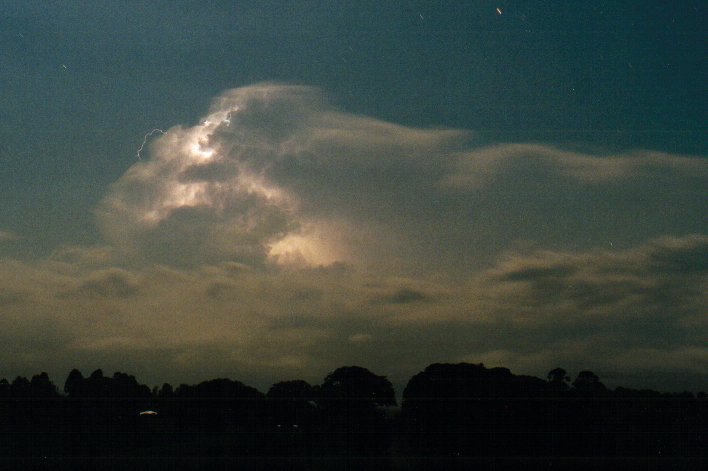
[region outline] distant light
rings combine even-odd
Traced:
[[[147,410],[139,413],[140,416],[152,416],[157,415],[159,414],[155,411],[151,410]]]

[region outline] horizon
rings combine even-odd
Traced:
[[[167,383],[176,389],[181,385],[194,386],[204,382],[223,379],[234,381],[253,388],[262,394],[267,394],[271,387],[283,382],[303,380],[313,387],[320,386],[326,379],[328,375],[339,369],[348,368],[362,368],[389,381],[393,387],[395,399],[397,403],[395,407],[400,408],[403,397],[403,393],[411,379],[415,376],[424,373],[430,366],[439,365],[457,366],[461,365],[480,366],[488,371],[499,368],[508,370],[514,377],[530,377],[546,381],[550,381],[548,376],[551,370],[545,374],[538,375],[512,371],[502,365],[487,365],[480,363],[461,362],[457,363],[435,362],[426,366],[408,377],[405,382],[396,382],[387,375],[359,365],[341,365],[332,369],[315,380],[308,380],[304,378],[291,377],[276,379],[266,385],[255,384],[247,378],[243,378],[227,376],[220,376],[200,379],[193,381],[163,381],[155,383],[143,382],[140,377],[129,371],[117,370],[113,372],[105,371],[101,368],[83,371],[79,368],[75,368],[86,380],[96,371],[101,370],[105,378],[111,378],[120,373],[134,377],[139,385],[147,386],[153,394]],[[640,391],[651,391],[662,394],[673,394],[690,393],[695,397],[705,394],[705,390],[691,390],[676,388],[669,390],[663,390],[629,384],[608,384],[601,376],[597,375],[600,382],[610,391],[625,389]],[[45,371],[41,371],[30,375],[17,375],[28,380],[36,375],[47,374],[51,383],[55,385],[60,396],[66,396],[63,381],[55,382],[52,375]],[[575,378],[582,372],[589,372],[596,374],[591,368],[575,372],[569,370],[567,384],[571,385]],[[15,378],[1,378],[12,384]],[[71,372],[68,372],[63,380],[64,382]]]

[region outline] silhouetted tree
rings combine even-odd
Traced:
[[[573,386],[577,388],[583,387],[594,384],[599,383],[599,378],[596,374],[591,371],[585,370],[586,371],[581,371],[573,382]]]
[[[174,390],[171,384],[168,383],[164,383],[157,393],[158,397],[166,398],[173,397],[174,395]]]
[[[1,378],[3,379],[0,379],[0,398],[7,397],[11,396],[10,395],[11,387],[9,382],[5,378]]]
[[[67,378],[65,382],[63,390],[67,395],[72,396],[77,396],[81,395],[81,390],[84,382],[84,378],[81,372],[77,369],[72,369]]]
[[[180,404],[189,404],[189,407],[181,409],[177,418],[180,427],[185,432],[205,431],[211,433],[237,433],[257,430],[264,424],[263,409],[265,397],[261,392],[240,382],[224,378],[218,378],[200,383],[195,386],[182,384],[175,390],[175,397]],[[242,436],[240,443],[232,442],[230,446],[245,446],[245,442]],[[222,439],[226,440],[228,435],[223,435]],[[250,438],[255,439],[255,435]]]
[[[502,437],[522,424],[527,432],[535,432],[547,412],[538,408],[541,403],[535,399],[548,395],[548,383],[538,378],[513,374],[506,368],[485,368],[483,364],[433,364],[411,378],[403,392],[402,417],[403,425],[410,434],[413,449],[429,449],[432,453],[447,456],[496,453],[493,448],[502,446]],[[513,450],[517,453],[526,453],[537,445],[532,439],[538,436],[534,433],[523,443],[524,449]],[[470,440],[470,434],[474,434],[477,440]]]
[[[570,381],[570,377],[567,374],[566,370],[562,368],[558,367],[550,371],[547,376],[548,381],[554,383],[565,383]]]
[[[361,404],[385,407],[386,406],[396,406],[395,393],[392,385],[385,376],[379,376],[362,367],[356,366],[341,367],[327,375],[320,389],[320,397],[324,399],[346,399]]]
[[[238,381],[222,378],[201,382],[196,387],[195,393],[197,397],[206,398],[262,398],[263,394],[253,388]]]
[[[433,364],[429,366],[422,372],[411,378],[403,393],[403,398],[413,400],[428,398],[447,398],[510,397],[518,397],[541,396],[547,389],[547,383],[538,378],[520,375],[513,375],[508,368],[485,368],[483,364],[478,364],[458,363],[460,364]]]
[[[43,372],[38,375],[33,376],[30,382],[30,395],[33,397],[54,397],[58,395],[57,387],[53,384],[49,378],[48,374],[45,372]]]
[[[590,370],[585,370],[578,373],[578,375],[572,384],[576,394],[589,395],[603,394],[603,393],[607,392],[607,388],[600,381],[598,376]]]
[[[196,396],[196,386],[192,385],[185,384],[183,383],[178,386],[174,392],[174,396],[182,398],[188,398]]]
[[[553,369],[549,372],[547,376],[549,387],[552,392],[558,393],[562,393],[568,390],[570,386],[569,385],[570,378],[567,374],[566,370],[562,368],[558,367]]]
[[[101,369],[97,369],[84,381],[82,389],[85,395],[89,397],[104,397],[109,395],[110,378],[105,377]]]
[[[30,382],[26,377],[17,376],[13,381],[11,385],[11,395],[14,397],[28,397],[30,394]]]
[[[301,380],[291,380],[277,383],[271,386],[267,393],[268,416],[272,426],[279,432],[291,433],[308,431],[312,426],[315,419],[315,406],[312,401],[315,394],[315,388],[305,381]]]
[[[320,387],[301,380],[275,382],[266,395],[240,382],[222,378],[176,388],[166,383],[153,394],[131,374],[117,372],[106,378],[99,369],[86,378],[74,368],[63,385],[68,398],[58,397],[56,388],[45,371],[28,379],[19,375],[12,383],[0,378],[0,422],[6,432],[0,442],[0,455],[34,457],[51,455],[62,458],[103,456],[108,451],[127,456],[225,456],[314,457],[389,456],[392,436],[397,438],[394,454],[429,458],[440,457],[455,469],[458,457],[483,456],[540,457],[549,464],[557,457],[667,457],[667,464],[674,458],[693,470],[693,457],[708,458],[704,432],[708,423],[708,404],[703,393],[668,393],[619,387],[609,392],[592,371],[580,371],[569,390],[566,370],[554,368],[545,379],[513,374],[506,368],[487,368],[480,364],[434,364],[411,378],[403,394],[402,419],[399,423],[384,415],[395,402],[393,387],[387,379],[358,366],[342,367],[327,375]],[[423,460],[410,469],[442,469]],[[150,408],[159,414],[138,414]]]
[[[333,432],[328,439],[333,450],[348,454],[358,454],[365,453],[375,455],[385,454],[390,444],[390,430],[383,407],[396,406],[395,393],[393,387],[386,377],[377,375],[364,368],[356,366],[340,367],[327,375],[319,389],[317,401],[320,417],[320,424],[324,431]]]
[[[144,397],[150,397],[151,393],[148,386],[139,384],[134,376],[119,372],[115,372],[111,381],[107,383],[109,395],[115,397],[122,397],[126,398],[131,397],[135,398]]]
[[[657,391],[645,389],[640,390],[636,389],[621,387],[617,387],[614,391],[614,395],[618,397],[658,397],[662,394]]]
[[[289,381],[285,381],[279,382],[271,386],[266,395],[269,398],[294,399],[305,399],[307,400],[312,399],[314,390],[310,384],[302,380],[291,380]]]

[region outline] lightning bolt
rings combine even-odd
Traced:
[[[157,132],[161,133],[162,134],[166,134],[166,131],[160,130],[162,129],[155,128],[144,135],[144,138],[142,143],[138,149],[136,154],[138,160],[141,160],[141,153],[143,149],[147,142],[148,138],[152,136]]]

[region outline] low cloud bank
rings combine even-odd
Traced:
[[[591,368],[609,383],[671,388],[656,378],[679,375],[684,379],[676,388],[705,388],[706,364],[705,347],[708,237],[695,235],[681,238],[661,238],[625,251],[601,249],[578,253],[543,251],[509,253],[493,266],[457,283],[358,273],[341,267],[274,272],[256,271],[231,262],[186,269],[154,265],[140,268],[104,267],[55,260],[38,263],[4,262],[0,268],[1,342],[4,361],[2,373],[49,369],[60,376],[73,367],[128,370],[153,381],[196,380],[218,376],[251,377],[265,385],[279,378],[298,376],[311,380],[341,364],[366,364],[396,379],[406,377],[433,361],[474,361],[540,375],[558,364],[569,370]]]

